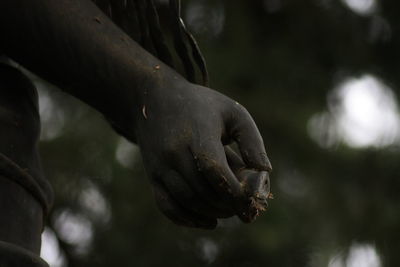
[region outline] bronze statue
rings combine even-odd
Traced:
[[[236,215],[246,222],[252,221],[267,205],[266,201],[269,196],[269,176],[271,165],[266,154],[263,141],[253,120],[244,107],[227,97],[204,86],[196,84],[199,72],[203,84],[207,84],[208,78],[204,62],[195,41],[181,22],[179,14],[179,2],[170,0],[172,34],[177,53],[182,60],[184,75],[179,74],[177,64],[173,62],[169,49],[162,38],[159,20],[153,1],[137,0],[98,0],[93,2],[88,0],[1,0],[0,5],[0,55],[15,62],[101,112],[118,133],[135,143],[140,147],[147,173],[151,180],[156,201],[161,211],[176,224],[211,229],[216,227],[217,219]],[[38,257],[43,221],[51,205],[52,197],[51,187],[42,175],[37,148],[40,128],[36,88],[22,72],[9,64],[1,63],[0,71],[0,266],[47,266]],[[240,155],[227,146],[234,142],[238,144]]]

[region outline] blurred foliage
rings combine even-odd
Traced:
[[[399,63],[400,32],[399,2],[394,0],[378,1],[370,12],[355,12],[342,0],[254,0],[250,1],[206,0],[186,0],[183,9],[186,21],[197,37],[208,62],[212,86],[243,104],[253,116],[264,138],[268,153],[274,166],[272,184],[275,197],[268,210],[253,224],[245,225],[234,219],[224,220],[215,231],[192,230],[173,225],[157,210],[138,152],[115,134],[97,112],[57,90],[44,86],[41,92],[49,97],[54,104],[54,109],[62,109],[61,119],[43,123],[44,131],[53,124],[61,123],[58,134],[43,139],[41,146],[44,169],[55,189],[56,201],[48,223],[58,236],[61,249],[69,266],[241,266],[312,267],[333,266],[332,259],[335,255],[347,255],[354,244],[369,244],[377,250],[383,266],[400,266],[398,251],[400,247],[400,170],[398,146],[353,148],[342,142],[327,148],[321,147],[310,137],[308,123],[312,116],[328,108],[328,95],[344,77],[357,77],[366,72],[383,80],[396,94],[400,89]],[[61,227],[66,211],[84,219],[89,226],[80,231]],[[75,241],[65,237],[65,231],[79,232]],[[88,230],[91,234],[84,240],[78,237]],[[87,193],[90,188],[101,195]]]

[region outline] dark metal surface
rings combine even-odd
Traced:
[[[44,219],[50,207],[52,200],[52,193],[49,183],[43,178],[38,156],[37,145],[40,129],[36,89],[28,79],[18,70],[8,65],[0,64],[0,187],[0,267],[47,266],[38,256],[41,243],[41,233],[44,226]]]

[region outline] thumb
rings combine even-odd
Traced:
[[[245,201],[236,202],[236,208],[238,217],[244,222],[248,223],[254,221],[261,211],[265,211],[267,209],[268,205],[267,201],[270,195],[270,186],[269,173],[266,171],[258,171],[246,168],[244,163],[240,157],[228,146],[225,146],[225,151],[229,165],[237,178],[240,182],[246,196]]]
[[[253,119],[249,113],[244,107],[239,104],[236,104],[233,116],[231,116],[227,122],[228,130],[230,137],[237,142],[243,160],[247,167],[262,171],[272,172],[272,167],[266,153],[263,140],[257,127]]]

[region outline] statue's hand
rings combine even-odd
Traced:
[[[185,82],[170,88],[164,88],[164,91],[150,90],[144,98],[141,113],[136,122],[136,140],[141,149],[146,170],[151,179],[157,204],[163,213],[174,222],[181,225],[204,228],[215,228],[218,218],[226,218],[237,214],[244,222],[250,222],[258,215],[258,211],[266,208],[266,200],[269,195],[269,181],[268,174],[271,170],[271,165],[267,157],[262,139],[252,118],[244,107],[225,96],[213,90]],[[241,157],[225,145],[236,142],[240,151]]]

